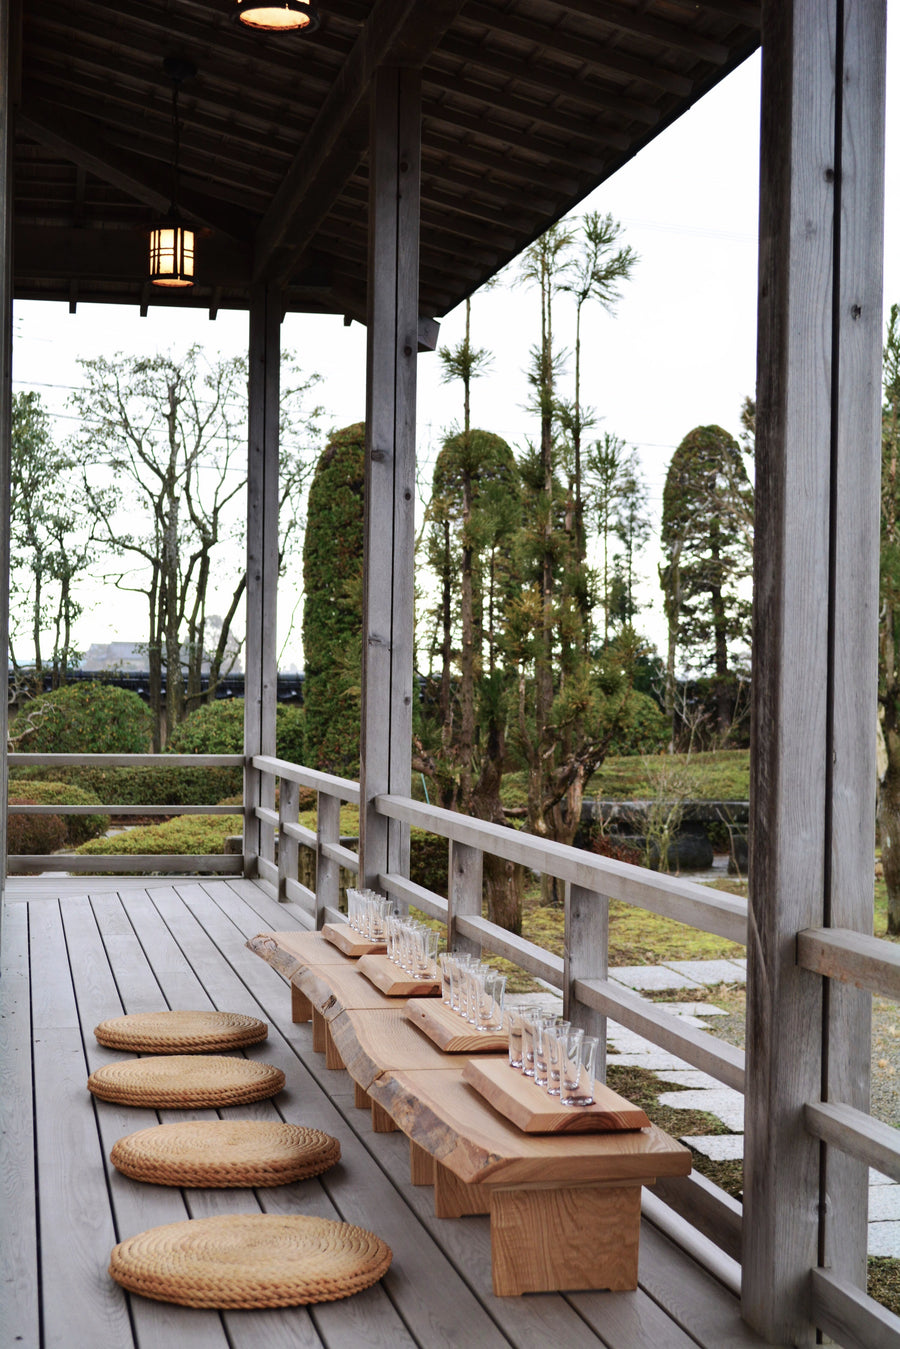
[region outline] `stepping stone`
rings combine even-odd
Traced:
[[[710,1003],[698,1002],[681,1002],[670,1004],[655,1004],[658,1006],[674,1012],[679,1015],[683,1014],[698,1017],[713,1017],[728,1016],[727,1011]]]
[[[746,963],[741,964],[738,960],[715,960],[703,961],[692,960],[688,961],[666,961],[665,966],[690,980],[706,986],[714,986],[721,983],[732,984],[746,982]]]
[[[704,986],[695,979],[664,966],[638,966],[636,967],[616,967],[610,971],[611,982],[622,984],[633,991],[661,991],[697,988]]]
[[[868,1229],[868,1254],[876,1256],[900,1257],[900,1221],[870,1222]]]
[[[708,1112],[715,1116],[734,1132],[742,1132],[744,1125],[744,1103],[741,1094],[727,1087],[719,1087],[714,1090],[689,1090],[661,1094],[659,1098],[660,1103],[678,1109],[688,1109]]]
[[[743,1160],[744,1141],[743,1135],[737,1134],[729,1135],[683,1136],[680,1141],[709,1159],[718,1161],[737,1160]]]
[[[637,1067],[656,1072],[661,1069],[668,1070],[691,1070],[691,1065],[680,1059],[676,1056],[660,1049],[655,1049],[646,1053],[632,1053],[608,1055],[607,1062],[610,1066],[615,1065],[626,1067]]]
[[[878,1222],[891,1221],[900,1223],[900,1185],[895,1184],[871,1186],[869,1193],[868,1218],[870,1224]]]
[[[721,1088],[721,1084],[713,1077],[700,1070],[692,1069],[684,1070],[658,1070],[656,1075],[663,1081],[668,1083],[686,1088],[709,1090],[717,1090]]]

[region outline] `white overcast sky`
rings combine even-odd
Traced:
[[[614,319],[596,307],[583,315],[583,397],[602,417],[598,430],[611,430],[639,450],[657,519],[666,469],[674,448],[694,425],[718,423],[737,436],[741,403],[755,386],[759,91],[758,53],[661,135],[579,207],[612,213],[624,226],[623,237],[641,257]],[[61,440],[76,428],[65,402],[81,378],[77,358],[122,352],[181,351],[195,341],[217,355],[246,349],[247,315],[223,312],[211,323],[204,311],[153,311],[143,320],[134,307],[81,305],[73,317],[64,303],[18,303],[15,310],[14,387],[37,388],[56,417],[54,431]],[[473,341],[494,353],[490,373],[472,387],[472,423],[500,433],[515,447],[536,434],[524,370],[539,327],[538,294],[519,286],[493,289],[473,300]],[[357,323],[346,329],[339,317],[288,315],[283,329],[283,343],[323,377],[317,396],[326,409],[326,426],[343,426],[364,418],[365,330]],[[900,226],[900,105],[892,95],[900,65],[900,44],[893,35],[889,48],[885,281],[885,306],[900,298],[900,258],[894,245]],[[424,354],[419,361],[418,453],[426,481],[443,433],[461,416],[461,388],[441,383],[438,357]],[[84,649],[91,641],[140,640],[144,633],[130,600],[92,591],[75,639]],[[643,565],[645,610],[638,623],[658,645],[664,640],[654,553],[649,551]],[[443,320],[440,343],[455,344],[464,334],[462,306]],[[298,638],[289,639],[282,664],[303,663]],[[564,296],[554,318],[561,342],[568,342]],[[281,641],[285,640],[292,597],[285,587]]]

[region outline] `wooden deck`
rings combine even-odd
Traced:
[[[275,904],[252,882],[240,880],[13,879],[3,909],[0,1128],[0,1348],[180,1349],[392,1346],[517,1346],[624,1349],[743,1349],[763,1343],[742,1324],[735,1296],[648,1222],[642,1225],[639,1291],[496,1298],[491,1294],[488,1219],[437,1220],[430,1191],[410,1184],[407,1142],[401,1134],[373,1134],[368,1113],[355,1108],[351,1081],[313,1052],[311,1027],[290,1021],[290,995],[283,979],[243,945],[258,930],[291,927],[292,906]],[[240,1117],[282,1118],[323,1128],[341,1139],[342,1162],[320,1179],[259,1191],[182,1191],[131,1182],[108,1165],[108,1152],[119,1137],[160,1120],[186,1117],[186,1112],[150,1112],[94,1101],[84,1086],[90,1070],[120,1055],[96,1045],[91,1029],[106,1016],[165,1007],[218,1007],[258,1015],[270,1022],[270,1039],[247,1054],[285,1069],[288,1088],[273,1101],[239,1109]],[[151,1226],[192,1217],[259,1210],[330,1215],[373,1229],[392,1246],[394,1261],[382,1284],[343,1302],[283,1311],[220,1313],[179,1308],[125,1295],[105,1272],[114,1242]]]

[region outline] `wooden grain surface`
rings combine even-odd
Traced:
[[[351,962],[342,956],[342,965],[311,965],[298,968],[292,979],[309,998],[313,1005],[327,1019],[331,1020],[345,1010],[366,1008],[373,1009],[401,1005],[397,999],[392,999],[376,988],[358,969],[358,962]]]
[[[436,999],[413,999],[405,1004],[405,1013],[408,1019],[444,1053],[462,1054],[507,1053],[508,1036],[505,1030],[493,1032],[479,1032],[444,1002]]]
[[[468,1059],[463,1069],[463,1081],[474,1088],[488,1104],[526,1133],[561,1134],[627,1131],[649,1127],[650,1122],[644,1111],[636,1107],[601,1082],[594,1082],[594,1105],[586,1107],[565,1107],[530,1078],[511,1068],[506,1061],[497,1059],[485,1060]]]
[[[606,1288],[614,1290],[631,1290],[637,1288],[640,1215],[640,1184],[618,1187],[579,1187],[549,1190],[493,1189],[490,1198],[493,1288],[498,1297],[553,1290]]]
[[[322,937],[334,946],[344,955],[354,959],[369,954],[385,954],[387,949],[384,941],[376,942],[365,938],[348,924],[337,924],[325,923],[321,930]]]
[[[612,1134],[556,1136],[526,1134],[501,1117],[462,1080],[462,1066],[438,1071],[398,1071],[382,1074],[369,1088],[370,1095],[387,1110],[406,1134],[467,1183],[516,1184],[651,1179],[657,1175],[681,1175],[690,1172],[690,1152],[657,1128]]]
[[[358,961],[358,969],[375,987],[387,996],[408,998],[417,997],[433,997],[440,995],[441,985],[440,978],[417,978],[408,974],[384,955],[365,955]]]

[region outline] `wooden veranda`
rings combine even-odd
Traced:
[[[189,938],[175,944],[148,889],[39,891],[9,882],[3,950],[25,918],[52,944],[53,968],[17,954],[4,978],[4,997],[31,972],[27,1034],[6,1056],[15,1102],[48,1070],[49,1092],[36,1098],[40,1269],[77,1270],[84,1239],[64,1241],[53,1214],[76,1208],[99,1247],[116,1227],[116,1186],[54,1165],[69,1149],[65,1061],[82,1071],[92,1050],[83,1006],[130,970],[171,999],[178,983],[135,937],[144,919],[196,995],[216,1001],[209,978],[262,980],[269,972],[239,969],[242,926],[268,895],[317,927],[335,908],[338,866],[446,921],[453,940],[509,955],[562,991],[573,1015],[602,1029],[607,1015],[671,1045],[673,1030],[606,980],[607,901],[612,896],[748,942],[747,1060],[696,1032],[675,1034],[679,1054],[746,1093],[745,1195],[742,1208],[692,1176],[664,1196],[676,1245],[689,1248],[697,1226],[723,1255],[703,1255],[717,1281],[687,1273],[684,1254],[650,1235],[647,1270],[663,1248],[670,1273],[634,1300],[593,1294],[498,1306],[479,1297],[465,1230],[404,1242],[394,1272],[425,1328],[416,1330],[398,1292],[371,1295],[372,1317],[426,1345],[453,1339],[434,1330],[457,1287],[490,1341],[580,1343],[602,1308],[632,1318],[615,1344],[748,1343],[812,1344],[820,1330],[850,1349],[900,1344],[897,1321],[864,1297],[867,1165],[900,1178],[897,1135],[868,1116],[869,990],[899,995],[898,960],[871,938],[886,0],[374,0],[323,0],[323,25],[312,37],[281,41],[240,32],[225,0],[0,0],[0,518],[7,517],[13,297],[119,303],[248,308],[250,380],[247,673],[244,818],[243,885],[200,886],[211,917],[208,931],[178,885],[160,903]],[[697,889],[418,804],[410,799],[416,354],[435,345],[435,321],[586,195],[755,48],[762,33],[763,63],[751,886],[749,910]],[[274,760],[279,326],[286,309],[340,313],[368,324],[367,457],[362,754],[359,785]],[[194,291],[162,302],[146,281],[142,227],[169,204],[170,90],[161,65],[168,54],[191,60],[199,74],[183,93],[182,209],[212,233],[200,242]],[[563,879],[569,919],[565,963],[495,929],[481,917],[481,858],[487,850]],[[408,881],[408,827],[417,823],[450,840],[450,897],[421,892]],[[414,1211],[390,1177],[389,1141],[367,1139],[371,1155],[356,1154],[389,1213]],[[4,1216],[17,1215],[29,1164],[26,1127],[16,1166],[4,1170]],[[360,801],[360,857],[348,853],[338,838],[339,801]],[[309,837],[290,816],[300,783],[319,792],[318,833]],[[714,1319],[738,1259],[744,1330]],[[324,1343],[340,1343],[357,1315],[350,1303],[333,1324],[297,1315]],[[303,890],[290,863],[300,845],[317,850],[317,893]],[[60,1342],[52,1318],[67,1301],[65,1278],[46,1306],[35,1345]],[[352,1152],[361,1142],[337,1095],[314,1106],[341,1124]],[[198,1319],[163,1343],[206,1344]],[[271,1012],[290,1056],[304,1035]],[[239,922],[222,912],[222,894],[251,905]],[[82,1101],[79,1141],[100,1150]],[[12,1249],[11,1281],[37,1277]],[[97,974],[83,979],[69,940]],[[322,1203],[351,1205],[321,1182]],[[8,531],[3,531],[0,571],[8,569]]]

